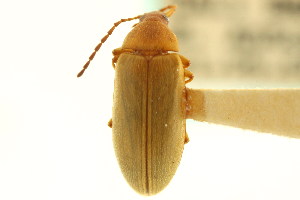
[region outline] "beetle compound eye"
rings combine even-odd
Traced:
[[[145,19],[145,15],[143,15],[143,16],[139,18],[139,22],[141,22]]]
[[[162,15],[162,16],[167,23],[169,22],[169,19],[166,15]]]

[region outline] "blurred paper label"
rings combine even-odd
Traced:
[[[191,70],[195,73],[205,74],[206,77],[212,77],[253,78],[266,78],[278,81],[292,80],[300,83],[300,0],[253,0],[249,1],[237,0],[218,1],[216,0],[176,0],[168,3],[174,3],[178,5],[177,13],[171,18],[171,27],[178,37],[180,43],[181,53],[190,58],[192,63]]]

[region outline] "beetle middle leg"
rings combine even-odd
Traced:
[[[111,129],[112,127],[112,119],[110,119],[108,123],[108,125]]]
[[[178,54],[180,58],[184,68],[188,68],[190,65],[190,60],[183,56],[179,54]]]
[[[190,140],[188,135],[186,131],[185,130],[185,135],[184,144],[187,144]]]

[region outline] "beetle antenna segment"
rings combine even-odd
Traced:
[[[175,5],[170,5],[168,6],[167,6],[159,10],[160,12],[164,12],[165,10],[169,10],[166,12],[165,11],[165,15],[168,17],[172,16],[172,15],[175,11],[177,6]]]
[[[83,67],[83,69],[78,73],[77,77],[78,77],[82,76],[84,72],[88,67],[90,63],[90,61],[92,61],[97,52],[100,48],[102,45],[112,33],[117,26],[123,22],[131,21],[132,20],[138,19],[143,15],[139,15],[137,16],[132,18],[122,19],[117,22],[115,22],[113,26],[101,40],[99,44],[95,47],[94,52],[90,55],[89,59]]]

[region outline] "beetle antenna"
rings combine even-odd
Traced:
[[[101,40],[99,44],[95,47],[94,52],[90,55],[89,59],[83,67],[83,69],[78,73],[77,77],[78,77],[82,76],[84,72],[88,67],[90,63],[93,59],[97,52],[100,48],[102,45],[112,33],[117,26],[123,22],[125,22],[137,19],[141,17],[143,15],[139,15],[137,16],[132,18],[122,19],[116,22],[115,22],[113,26]]]
[[[165,10],[169,10],[166,12],[165,11],[165,15],[168,17],[172,16],[172,15],[175,11],[177,6],[175,5],[170,5],[168,6],[167,6],[159,10],[160,12],[164,12]]]

